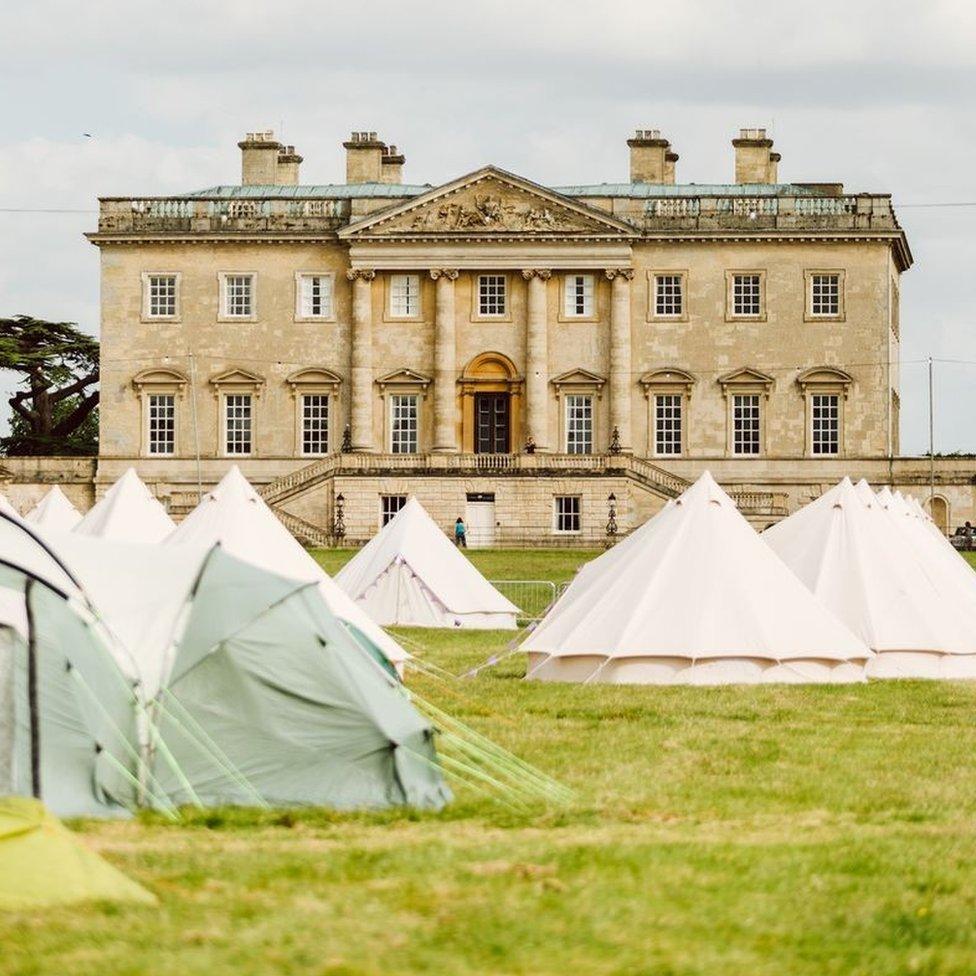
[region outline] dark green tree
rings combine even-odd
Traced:
[[[99,366],[99,348],[97,340],[79,330],[76,323],[44,321],[24,314],[0,319],[0,369],[21,374],[23,387],[8,400],[12,409],[11,434],[0,440],[0,447],[6,455],[97,454],[97,418]]]

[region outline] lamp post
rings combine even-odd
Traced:
[[[619,455],[622,451],[619,428],[614,426],[611,434],[611,438],[609,446],[609,453],[612,455]]]
[[[333,537],[336,544],[340,543],[344,538],[345,534],[344,515],[344,496],[340,492],[335,499],[335,512],[333,528]]]
[[[608,520],[606,526],[607,547],[613,546],[618,532],[616,504],[617,500],[615,494],[611,492],[608,496],[607,500],[608,508]]]

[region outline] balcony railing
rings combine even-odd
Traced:
[[[896,231],[900,229],[888,195],[858,194],[833,196],[706,196],[657,198],[647,200],[644,209],[644,230],[649,231],[691,230],[695,231],[746,230],[784,230],[803,229],[837,231]]]
[[[103,234],[155,233],[198,233],[297,232],[333,231],[348,222],[351,207],[348,199],[309,199],[139,198],[113,198],[100,200],[98,233]]]
[[[302,234],[332,232],[348,223],[352,214],[350,198],[203,198],[151,197],[143,198],[104,198],[100,201],[99,234],[142,234],[289,233]],[[651,198],[643,205],[643,230],[650,232],[741,230],[899,231],[889,196],[868,194],[846,195],[739,196],[730,195]],[[627,216],[639,224],[640,213]]]

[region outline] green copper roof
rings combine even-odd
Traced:
[[[693,184],[601,183],[550,187],[554,192],[568,196],[599,197],[659,198],[664,197],[731,196],[761,197],[780,196],[824,196],[824,188],[793,184]],[[416,185],[367,182],[358,184],[282,185],[220,185],[181,194],[181,198],[216,199],[267,199],[271,198],[294,199],[324,198],[331,199],[366,198],[399,198],[417,196],[434,188],[431,184]]]
[[[731,196],[757,197],[762,196],[824,196],[824,190],[795,184],[694,184],[614,183],[602,183],[552,187],[552,191],[568,196],[653,198],[664,197]]]
[[[220,185],[181,194],[181,198],[228,199],[253,198],[259,199],[278,198],[290,199],[325,198],[365,198],[388,197],[394,198],[414,196],[432,189],[431,185],[413,185],[374,183],[354,184],[294,185]]]

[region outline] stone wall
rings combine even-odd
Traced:
[[[84,512],[93,505],[95,494],[95,478],[97,459],[92,457],[4,457],[0,458],[0,490],[19,513],[26,514],[54,485],[58,485],[79,511]]]

